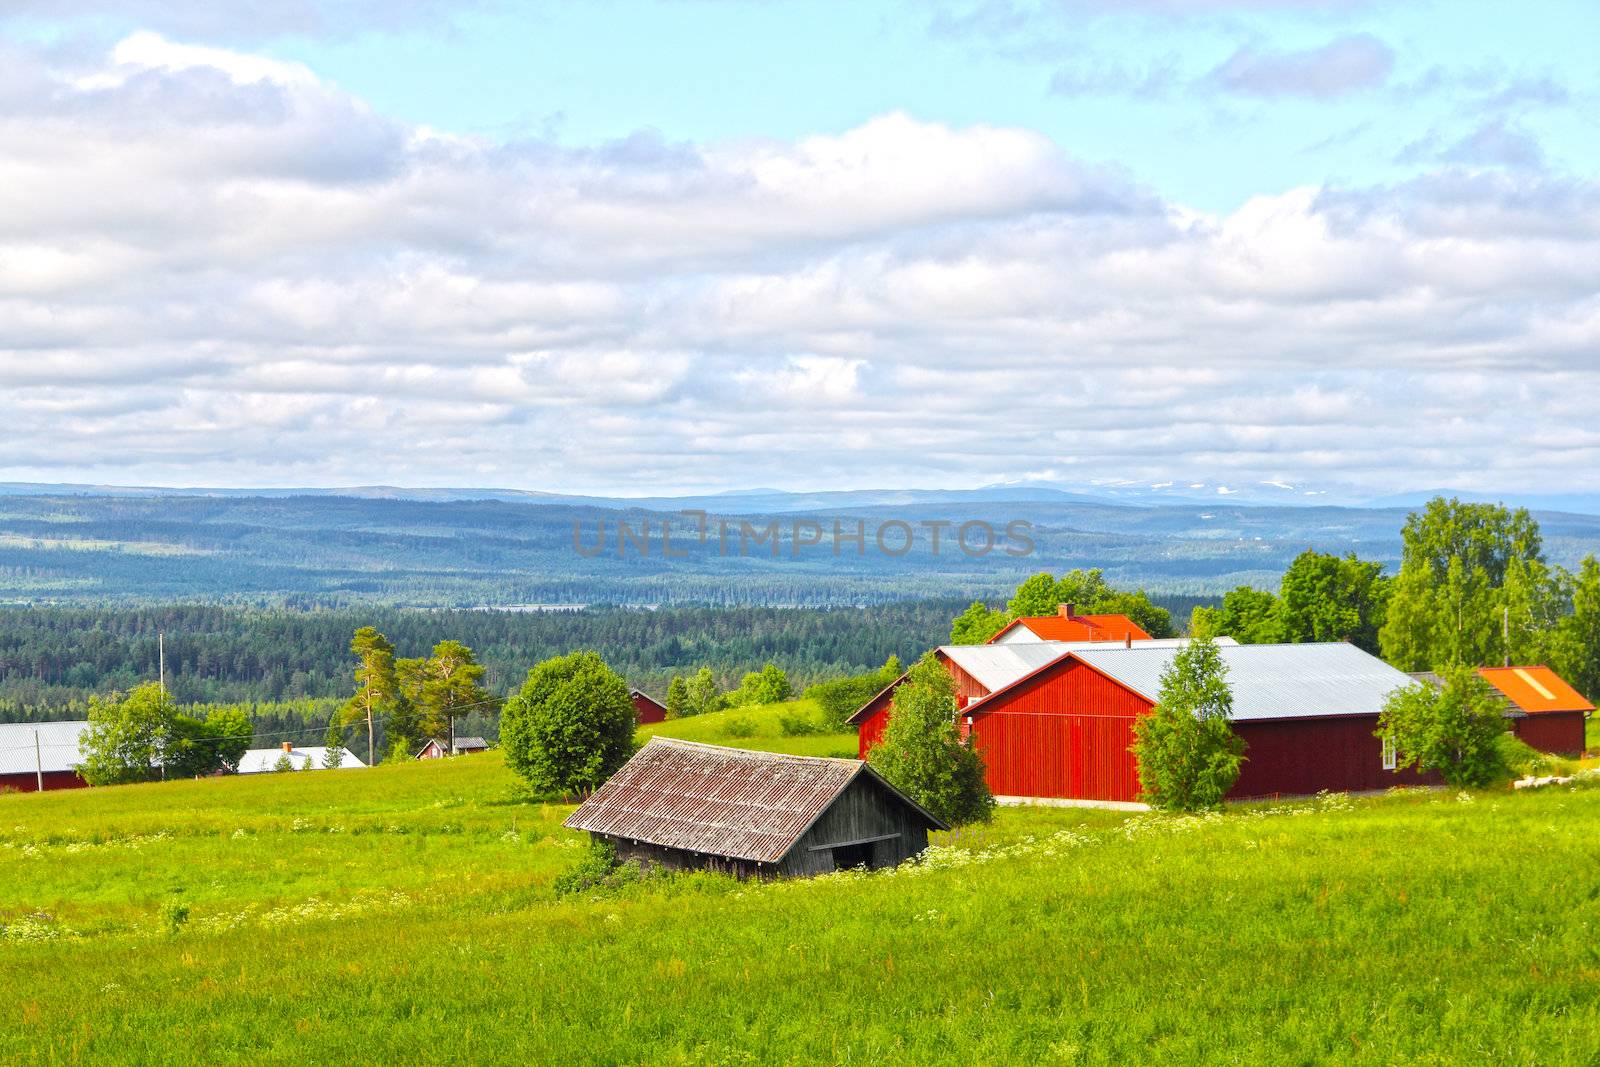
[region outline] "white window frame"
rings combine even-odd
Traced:
[[[1392,735],[1385,735],[1382,739],[1382,751],[1381,756],[1383,769],[1389,771],[1397,770],[1398,756],[1396,743]]]

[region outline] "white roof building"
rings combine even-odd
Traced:
[[[239,774],[267,773],[275,771],[280,759],[287,757],[294,771],[328,769],[325,765],[326,746],[299,747],[286,745],[277,748],[253,749],[247,750],[240,759],[237,770]],[[347,749],[342,749],[343,755],[339,769],[364,769],[368,766]]]
[[[0,776],[71,771],[83,761],[79,743],[90,725],[84,720],[0,724]]]

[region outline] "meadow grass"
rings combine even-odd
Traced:
[[[853,758],[857,755],[857,736],[853,731],[844,733],[785,734],[784,720],[821,724],[822,712],[814,701],[804,699],[769,705],[737,708],[640,727],[641,736],[655,735],[709,743],[802,755],[837,756]]]
[[[941,834],[920,866],[760,886],[707,875],[642,880],[620,891],[559,899],[550,884],[581,852],[581,838],[557,827],[567,808],[527,802],[496,753],[359,771],[276,775],[0,798],[0,1062],[184,1062],[859,1063],[1435,1063],[1596,1064],[1600,1051],[1600,789],[1573,787],[1523,794],[1422,792],[1235,808],[1220,816],[1187,819],[1055,808],[1002,809],[993,825]],[[173,901],[188,904],[187,922],[174,922]]]

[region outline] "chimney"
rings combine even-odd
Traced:
[[[293,750],[293,743],[290,741],[282,741],[281,746],[284,753],[291,753]]]
[[[1131,649],[1133,641],[1131,631],[1125,632],[1125,648]]]
[[[1067,619],[1071,619],[1075,617],[1075,605],[1071,603],[1064,603],[1059,606],[1060,617]]]

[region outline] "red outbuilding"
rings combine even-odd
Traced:
[[[80,740],[89,727],[85,720],[0,724],[0,791],[28,792],[83,787],[87,785],[76,770],[81,761]]]
[[[1514,734],[1530,746],[1541,751],[1568,756],[1579,755],[1585,748],[1586,721],[1596,708],[1549,667],[1540,665],[1525,667],[1479,668],[1477,673],[1505,698],[1512,709],[1511,723]]]
[[[1182,641],[1070,647],[1037,668],[962,706],[957,713],[984,758],[990,791],[1003,800],[1050,800],[1068,803],[1135,804],[1139,791],[1137,764],[1131,751],[1134,721],[1154,707],[1162,675]],[[1395,769],[1394,753],[1375,735],[1378,715],[1389,693],[1415,683],[1410,678],[1350,644],[1226,645],[1220,648],[1234,702],[1233,728],[1246,743],[1246,762],[1229,798],[1311,794],[1320,791],[1363,791],[1434,781],[1430,776]],[[868,729],[880,736],[888,704],[874,717],[872,703],[862,709],[862,747],[869,748]]]
[[[1106,647],[1101,641],[1018,641],[980,645],[945,645],[934,650],[934,657],[945,666],[955,681],[958,705],[962,708],[1029,675],[1075,649]],[[878,742],[887,723],[893,692],[905,680],[903,674],[863,705],[846,722],[858,728],[858,757],[864,759],[868,750]],[[1186,644],[1186,639],[1146,640],[1140,643],[1142,647],[1174,649]],[[1232,638],[1217,638],[1218,645],[1234,645]],[[1125,635],[1122,642],[1125,647],[1131,639]]]
[[[637,723],[642,725],[661,722],[665,720],[667,713],[665,705],[651,697],[638,688],[633,688],[630,693],[633,705],[635,709]]]

